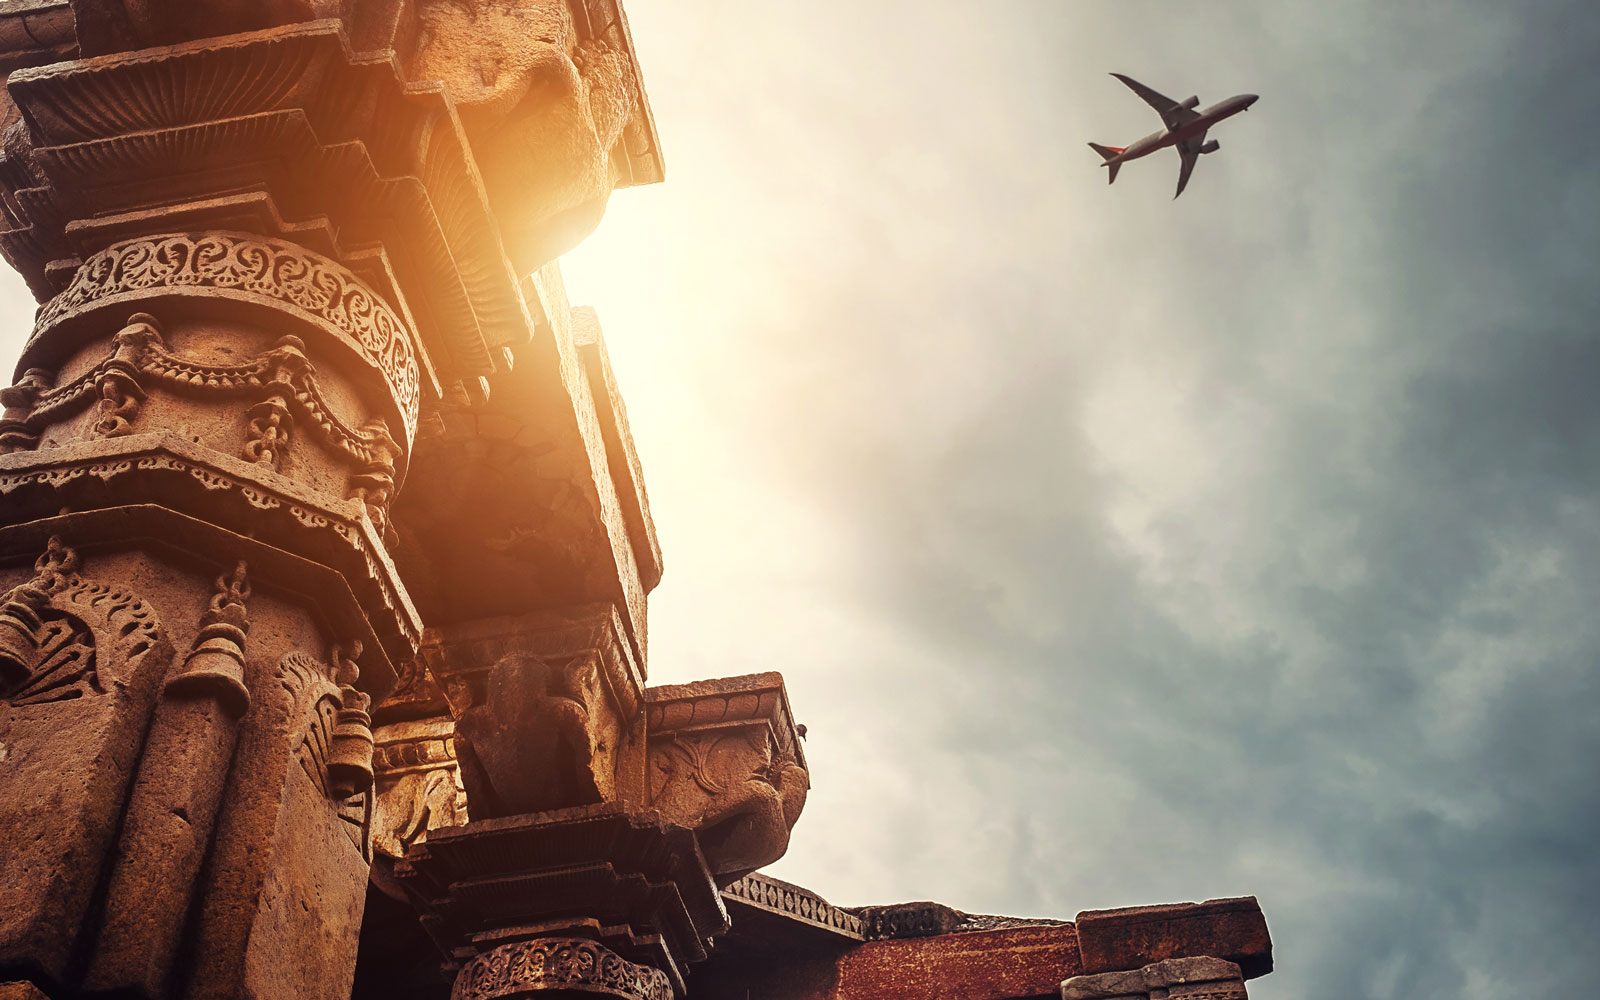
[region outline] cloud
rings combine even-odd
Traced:
[[[698,294],[733,298],[725,328],[690,348],[622,312],[609,327],[631,401],[656,392],[628,355],[686,350],[738,466],[658,461],[651,414],[676,436],[672,402],[631,403],[673,568],[656,599],[653,669],[679,676],[745,669],[750,656],[785,670],[810,738],[817,790],[781,872],[846,903],[932,896],[965,908],[1064,916],[1083,908],[1257,892],[1278,938],[1279,969],[1256,996],[1491,997],[1519,981],[1541,994],[1581,988],[1597,970],[1581,943],[1597,866],[1583,835],[1594,819],[1593,630],[1581,598],[1594,571],[1592,263],[1597,253],[1589,137],[1568,148],[1549,139],[1593,115],[1592,40],[1577,8],[1279,4],[1266,8],[1124,4],[875,7],[847,26],[823,11],[775,26],[756,10],[720,11],[721,51],[742,68],[733,130],[724,94],[675,69],[672,19],[634,14],[669,153],[685,160],[651,212],[700,211],[704,189],[725,192],[727,224],[766,241]],[[1265,95],[1251,115],[1227,126],[1184,200],[1169,202],[1173,163],[1133,163],[1108,191],[1081,141],[1129,138],[1152,128],[1150,114],[1102,73],[1110,68],[1209,99],[1245,89]],[[748,548],[693,529],[722,510],[706,486],[760,480],[772,522]],[[723,657],[680,656],[714,604]],[[764,567],[797,549],[813,556],[767,600]],[[618,314],[597,276],[590,286],[604,317]],[[807,528],[787,539],[782,525],[799,510]]]

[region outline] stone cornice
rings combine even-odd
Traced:
[[[809,890],[762,874],[750,874],[722,889],[724,900],[736,906],[743,905],[825,931],[847,941],[865,941],[863,921],[853,913],[833,905]],[[735,908],[732,913],[737,927],[739,914]]]

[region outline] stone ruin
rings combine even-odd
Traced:
[[[0,159],[0,250],[41,302],[0,422],[0,999],[81,997],[432,1000],[526,997],[735,998],[1244,998],[1244,980],[1271,971],[1271,939],[1253,898],[1083,913],[1073,923],[972,916],[930,902],[845,910],[757,871],[785,853],[811,783],[803,744],[779,673],[648,687],[646,601],[663,567],[628,423],[595,314],[569,305],[556,259],[597,225],[613,188],[661,181],[661,156],[625,16],[616,0],[0,0],[0,66],[8,75]]]

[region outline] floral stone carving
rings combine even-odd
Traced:
[[[461,825],[467,822],[466,797],[458,767],[451,719],[441,718],[397,722],[379,727],[374,731],[377,804],[375,816],[374,847],[381,854],[394,858],[402,858],[411,846],[426,839],[428,831],[441,826]]]
[[[118,308],[159,297],[199,294],[210,297],[253,299],[292,310],[349,346],[383,377],[400,408],[408,440],[414,435],[421,395],[419,363],[408,329],[394,309],[349,269],[302,247],[279,240],[220,232],[197,235],[176,234],[121,241],[87,258],[66,288],[42,307],[24,356],[30,356],[50,330],[89,311]]]
[[[516,997],[532,991],[567,990],[639,1000],[673,1000],[674,993],[666,974],[660,970],[629,962],[594,941],[571,938],[542,938],[499,946],[469,961],[458,974],[451,996],[452,1000],[490,1000],[501,997]]]
[[[648,774],[652,805],[667,821],[694,829],[711,870],[723,886],[779,858],[786,852],[790,831],[804,807],[810,779],[779,673],[769,673],[647,690]]]

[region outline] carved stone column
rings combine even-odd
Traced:
[[[331,23],[128,52],[107,44],[91,57],[49,62],[10,74],[0,187],[1,247],[43,302],[11,386],[0,399],[0,800],[0,979],[27,978],[53,996],[105,990],[147,997],[346,997],[372,857],[373,769],[369,708],[416,652],[423,628],[392,563],[391,501],[404,480],[425,394],[438,395],[439,355],[463,372],[446,342],[425,342],[407,296],[427,297],[435,334],[442,323],[432,283],[463,285],[447,238],[396,267],[381,234],[363,235],[356,217],[380,216],[420,241],[441,216],[423,194],[407,211],[381,200],[397,184],[380,170],[471,177],[465,149],[414,148],[419,127],[451,118],[442,94],[415,107],[393,65],[366,69]],[[397,133],[414,141],[410,163],[380,151]]]
[[[597,320],[568,303],[554,259],[596,225],[613,187],[660,179],[660,162],[624,15],[614,0],[69,0],[19,0],[1,12],[1,66],[10,72],[0,112],[0,250],[42,303],[11,386],[0,392],[0,809],[0,976],[62,996],[346,998],[369,880],[414,902],[459,975],[461,997],[573,990],[655,998],[683,992],[688,968],[727,925],[717,888],[782,855],[810,780],[779,677],[766,675],[647,690],[647,596],[662,568],[641,475]]]

